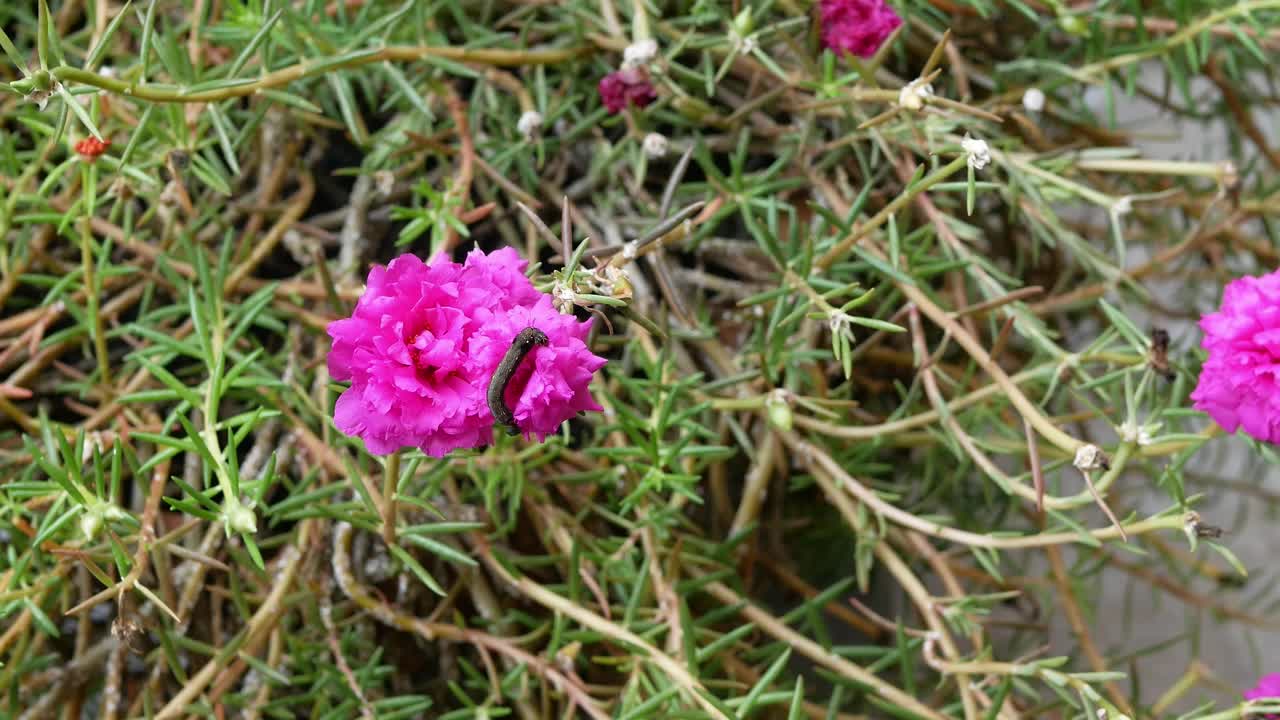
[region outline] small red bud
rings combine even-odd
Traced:
[[[92,163],[109,148],[111,144],[111,140],[100,140],[91,136],[77,142],[74,146],[75,151],[87,162]]]

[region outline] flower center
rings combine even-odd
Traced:
[[[421,336],[428,330],[424,330],[411,335],[406,341],[406,345],[411,361],[415,368],[421,371],[428,371],[435,368],[421,356],[425,348],[426,342]]]
[[[443,381],[449,376],[457,373],[460,366],[456,353],[457,342],[452,338],[438,335],[429,328],[425,328],[408,336],[405,342],[410,361],[419,380],[425,384],[433,384]]]

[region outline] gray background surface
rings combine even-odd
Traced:
[[[1280,632],[1268,632],[1234,623],[1224,624],[1167,594],[1155,593],[1118,570],[1104,573],[1091,625],[1102,650],[1154,646],[1182,634],[1183,640],[1141,661],[1142,698],[1151,703],[1187,671],[1189,658],[1197,658],[1223,682],[1238,688],[1250,688],[1262,672],[1280,672]],[[1229,489],[1208,480],[1194,481],[1189,477],[1187,491],[1207,493],[1201,509],[1206,521],[1228,529],[1223,541],[1250,570],[1250,578],[1241,589],[1219,589],[1204,581],[1185,586],[1199,594],[1210,594],[1236,607],[1262,595],[1267,600],[1251,607],[1253,614],[1268,615],[1268,603],[1280,597],[1280,516],[1277,503]],[[1140,100],[1129,101],[1117,92],[1117,116],[1120,128],[1132,132],[1136,143],[1150,158],[1217,161],[1230,158],[1229,133],[1236,133],[1227,118],[1206,124],[1179,122],[1160,114],[1157,107]],[[1239,437],[1212,440],[1190,465],[1191,474],[1252,484],[1280,500],[1280,471],[1265,464]],[[1221,288],[1188,280],[1148,284],[1148,288],[1164,306],[1210,312],[1218,303]],[[1201,334],[1195,324],[1184,319],[1134,317],[1169,329],[1177,349],[1190,352],[1199,346]],[[1151,513],[1169,506],[1168,496],[1158,488],[1142,488],[1150,481],[1132,476],[1126,491],[1144,499],[1140,509]],[[1274,145],[1280,141],[1280,110],[1267,114],[1255,114],[1255,121]],[[1218,91],[1208,80],[1192,83],[1193,93],[1211,107],[1221,102]],[[1160,66],[1147,66],[1139,81],[1157,93],[1161,91],[1163,70]],[[1084,101],[1103,117],[1106,96],[1100,87],[1087,92]],[[1063,618],[1053,619],[1058,647],[1070,647],[1070,630]],[[1211,688],[1189,694],[1176,708],[1185,710],[1212,694]],[[1248,267],[1228,259],[1237,271],[1253,274],[1275,269]],[[1280,607],[1270,607],[1269,620],[1280,626]],[[1202,549],[1199,556],[1223,564],[1217,555]],[[1145,259],[1136,255],[1125,262],[1129,267]],[[1104,427],[1098,437],[1115,439]],[[1256,149],[1245,140],[1248,151]]]

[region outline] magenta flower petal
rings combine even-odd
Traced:
[[[334,421],[340,431],[362,439],[370,453],[383,455],[411,446],[439,458],[456,449],[482,447],[492,441],[494,419],[486,401],[488,384],[516,334],[526,327],[538,327],[551,341],[529,354],[507,388],[507,402],[525,435],[543,439],[580,410],[600,410],[589,394],[590,379],[606,361],[591,353],[585,342],[592,324],[555,312],[550,295],[538,291],[524,274],[526,264],[512,248],[506,248],[487,254],[476,249],[460,265],[440,256],[427,263],[408,253],[370,271],[366,287],[351,317],[332,322],[327,329],[334,343],[327,359],[331,377],[352,383],[335,404]]]
[[[536,305],[514,309],[504,317],[505,326],[496,323],[481,334],[474,347],[478,356],[496,354],[499,360],[519,332],[528,327],[537,327],[547,335],[549,344],[534,348],[513,375],[505,394],[507,404],[526,437],[534,436],[541,440],[555,432],[563,422],[580,412],[602,410],[590,394],[588,388],[590,377],[607,362],[591,353],[585,342],[590,331],[591,321],[580,322],[555,310],[549,296],[544,296]]]
[[[1195,408],[1208,413],[1227,433],[1242,428],[1251,436],[1272,443],[1280,443],[1280,301],[1280,270],[1261,277],[1242,277],[1228,284],[1219,310],[1203,317],[1199,324],[1205,334],[1201,346],[1209,352],[1196,388],[1191,395]]]
[[[1271,673],[1260,678],[1257,685],[1244,693],[1244,699],[1249,700],[1280,700],[1280,673]],[[1280,716],[1274,715],[1268,715],[1267,718],[1276,718]]]
[[[644,107],[657,99],[657,94],[646,72],[639,68],[625,68],[605,75],[599,82],[598,89],[602,102],[610,114],[616,114],[623,111],[629,105]]]
[[[483,280],[476,283],[480,287],[493,287],[501,291],[492,298],[503,304],[504,309],[535,304],[543,294],[538,292],[525,275],[527,263],[512,247],[504,247],[488,254],[478,249],[471,251],[464,260],[464,268],[472,274],[482,276]]]
[[[873,56],[888,37],[902,24],[902,20],[893,9],[882,0],[821,0],[820,4],[822,45],[838,54],[849,53],[865,58]]]

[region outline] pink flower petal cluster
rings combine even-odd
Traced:
[[[610,114],[616,114],[622,111],[629,105],[644,107],[657,99],[657,94],[645,70],[641,68],[625,68],[608,74],[601,79],[598,85],[598,89],[602,102]]]
[[[848,52],[865,59],[873,56],[888,37],[902,24],[902,20],[884,0],[821,0],[820,4],[822,45],[840,55]]]
[[[1280,701],[1280,673],[1272,673],[1262,677],[1258,682],[1257,686],[1245,692],[1243,697],[1247,700],[1273,700]],[[1272,719],[1280,717],[1274,714],[1263,717]]]
[[[337,400],[334,419],[341,432],[362,438],[371,454],[388,454],[410,445],[438,458],[456,449],[487,446],[492,440],[494,419],[486,401],[487,386],[516,335],[526,327],[537,327],[550,341],[529,351],[506,389],[506,401],[523,433],[542,440],[579,411],[600,411],[589,392],[590,377],[607,361],[592,354],[586,343],[591,324],[557,312],[550,296],[535,289],[524,273],[526,264],[511,247],[488,254],[475,249],[459,265],[439,255],[428,264],[408,253],[370,271],[366,287],[351,317],[333,322],[326,328],[334,343],[327,359],[330,376],[352,384]]]
[[[1201,345],[1209,354],[1202,368],[1197,387],[1191,395],[1195,408],[1207,413],[1229,433],[1241,427],[1254,438],[1280,444],[1280,271],[1259,277],[1242,277],[1226,285],[1220,310],[1203,317],[1199,324],[1205,335]]]

